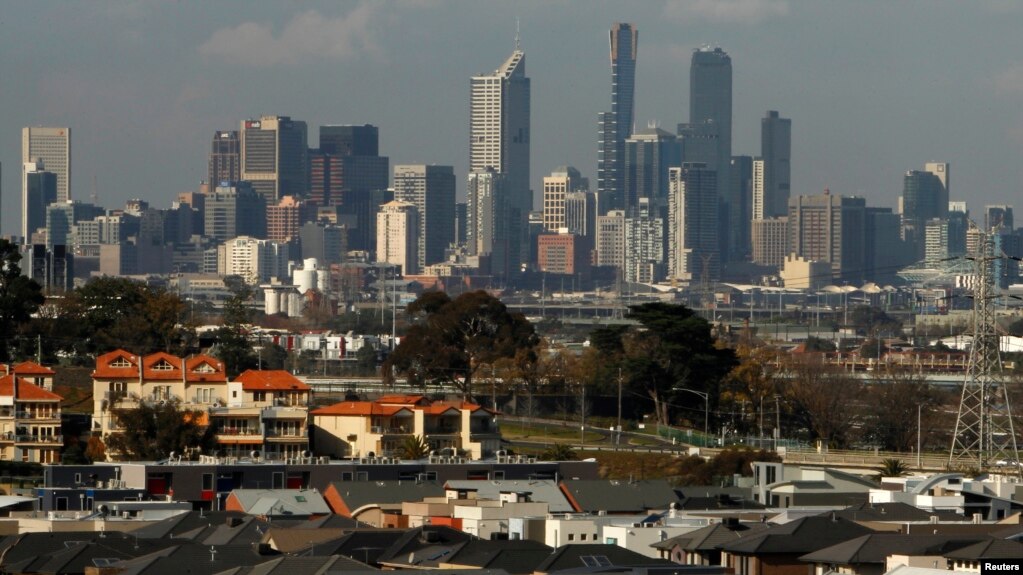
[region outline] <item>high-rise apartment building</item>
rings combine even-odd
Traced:
[[[418,222],[419,218],[416,206],[412,203],[397,201],[391,201],[382,206],[377,219],[377,242],[376,247],[377,261],[390,263],[400,266],[402,275],[413,275],[419,273],[418,255],[419,231]]]
[[[258,119],[249,119],[241,122],[241,179],[250,182],[253,190],[264,198],[268,205],[273,205],[284,195],[304,196],[308,191],[308,150],[307,127],[305,122],[293,120],[286,116],[264,116]]]
[[[419,224],[417,266],[424,266],[445,260],[445,252],[454,241],[455,179],[452,166],[421,165],[396,165],[394,169],[394,200],[414,204],[419,216]]]
[[[700,163],[685,163],[680,167],[669,168],[668,243],[668,275],[673,278],[692,282],[717,279],[720,274],[721,262],[719,253],[717,183],[717,173],[707,165]]]
[[[288,277],[289,250],[287,243],[277,242],[245,236],[241,236],[227,240],[218,247],[218,274],[224,276],[240,276],[249,286],[268,282],[275,278],[282,279]]]
[[[728,221],[721,224],[728,226],[732,253],[728,260],[733,261],[744,261],[750,256],[752,248],[751,231],[751,222],[753,218],[753,158],[749,156],[732,156],[730,163],[729,183],[732,189],[728,196],[739,201],[728,206]]]
[[[303,224],[316,219],[316,204],[298,199],[293,196],[284,196],[279,202],[266,208],[266,220],[267,224],[266,238],[274,241],[287,242],[298,238],[300,229]]]
[[[853,283],[862,281],[866,262],[865,247],[866,204],[863,198],[838,195],[832,195],[827,192],[812,196],[799,196],[790,198],[788,219],[790,236],[790,246],[793,253],[808,260],[830,262],[834,278]]]
[[[66,202],[71,199],[71,129],[66,127],[25,127],[22,131],[22,165],[39,160],[45,165],[47,171],[54,173],[57,177],[57,202]]]
[[[224,182],[233,182],[241,179],[241,147],[238,131],[216,131],[212,139],[208,165],[208,183],[212,188]]]
[[[470,122],[470,171],[477,172],[490,168],[505,175],[505,185],[507,192],[508,217],[512,225],[509,231],[517,235],[510,248],[516,250],[511,268],[517,273],[518,262],[528,259],[527,228],[526,223],[533,201],[530,185],[530,80],[525,74],[525,55],[518,47],[494,73],[471,77]]]
[[[566,227],[566,197],[569,193],[588,190],[588,179],[582,177],[578,170],[570,166],[563,166],[554,170],[551,175],[543,178],[543,222],[545,231],[557,233],[561,228]]]
[[[634,123],[634,102],[636,61],[638,49],[638,32],[631,23],[615,23],[610,30],[610,56],[612,76],[611,112],[600,112],[598,120],[599,133],[598,142],[598,196],[602,204],[613,209],[624,209],[623,184],[624,141],[632,134]]]
[[[594,193],[587,191],[578,191],[565,194],[565,226],[570,233],[588,239],[591,245],[595,237],[595,232],[597,208],[597,201]]]
[[[763,217],[768,218],[786,216],[788,212],[788,203],[791,187],[791,120],[780,116],[777,111],[768,111],[761,122],[761,158],[763,162]]]
[[[597,216],[596,247],[596,265],[601,266],[607,266],[622,269],[625,263],[625,238],[626,214],[624,210],[611,210],[605,215]]]
[[[623,274],[625,280],[629,282],[652,283],[663,280],[665,273],[665,255],[664,220],[659,215],[660,210],[655,210],[653,202],[648,198],[640,198],[637,208],[625,218],[624,230],[625,234]]]
[[[467,252],[471,255],[489,257],[491,274],[505,278],[515,272],[520,261],[518,238],[519,229],[515,228],[516,222],[509,218],[509,206],[506,176],[492,168],[471,171],[467,178],[466,239]]]
[[[23,242],[28,243],[33,233],[46,225],[46,210],[47,206],[57,201],[57,175],[46,170],[43,162],[40,160],[23,164],[22,179],[22,224],[21,229]]]
[[[731,205],[738,204],[740,200],[728,196],[734,190],[730,184],[730,164],[732,153],[732,66],[730,56],[720,48],[705,46],[693,52],[690,70],[690,108],[689,121],[691,125],[707,124],[716,131],[717,153],[713,163],[701,158],[685,157],[686,162],[705,162],[717,175],[717,194],[721,199],[722,208],[721,213],[727,217],[732,211]],[[719,228],[719,244],[724,244],[727,250],[726,256],[733,251],[731,244],[732,236],[730,232],[733,228],[727,223]]]

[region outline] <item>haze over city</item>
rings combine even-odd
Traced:
[[[380,149],[393,163],[453,164],[461,199],[468,170],[469,77],[496,69],[514,47],[517,19],[532,86],[532,187],[537,197],[542,177],[561,164],[575,165],[587,178],[596,178],[597,113],[609,107],[608,27],[615,21],[633,22],[640,34],[636,82],[636,125],[654,122],[669,130],[688,119],[689,61],[692,50],[706,44],[721,46],[731,55],[734,72],[733,154],[758,154],[761,116],[770,109],[792,119],[792,195],[820,193],[826,187],[836,193],[862,195],[872,205],[895,206],[905,172],[932,160],[952,163],[951,199],[967,201],[975,212],[985,204],[1014,203],[1019,196],[1023,139],[1023,40],[1017,32],[1023,7],[1011,2],[804,3],[781,0],[683,1],[679,2],[372,2],[282,4],[149,2],[131,4],[7,3],[0,24],[0,161],[4,163],[2,233],[18,232],[20,135],[23,125],[70,126],[73,131],[73,198],[88,202],[95,189],[100,205],[117,206],[136,196],[163,207],[180,192],[194,190],[206,173],[209,141],[213,131],[237,129],[240,120],[267,114],[288,115],[313,127],[333,123],[371,123],[380,127]]]

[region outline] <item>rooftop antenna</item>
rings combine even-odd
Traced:
[[[515,49],[516,51],[520,51],[520,20],[517,16],[516,21]]]

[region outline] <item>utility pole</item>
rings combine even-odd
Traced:
[[[618,444],[620,441],[622,421],[622,371],[619,367],[618,374],[618,386],[617,409],[617,438],[615,441],[615,450],[617,450]]]

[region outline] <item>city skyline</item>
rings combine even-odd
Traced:
[[[69,126],[74,134],[73,197],[87,202],[95,190],[101,205],[119,208],[127,198],[141,197],[163,208],[180,192],[194,190],[207,172],[209,141],[216,130],[233,130],[242,119],[268,114],[286,115],[311,125],[372,123],[381,127],[381,152],[397,163],[433,163],[454,166],[460,199],[468,171],[467,78],[492,69],[514,46],[516,16],[521,19],[522,50],[528,55],[534,85],[531,186],[538,197],[541,178],[559,165],[573,165],[595,182],[597,161],[593,118],[608,106],[607,29],[616,21],[629,22],[644,33],[642,63],[636,71],[636,125],[655,119],[665,128],[687,120],[688,63],[693,50],[706,43],[720,46],[732,57],[734,69],[733,155],[757,155],[761,117],[771,109],[794,121],[792,195],[818,194],[827,186],[836,193],[864,196],[871,205],[895,206],[905,172],[931,161],[951,161],[957,173],[952,199],[968,201],[974,215],[986,204],[1015,204],[1022,173],[1015,159],[1023,148],[1023,115],[1014,104],[1023,92],[1022,40],[1012,33],[1012,14],[1023,14],[1020,7],[997,0],[921,11],[919,4],[822,6],[767,0],[712,3],[593,4],[581,11],[575,3],[482,4],[466,11],[448,3],[251,6],[242,17],[230,6],[145,4],[88,11],[73,5],[13,5],[7,11],[9,25],[0,39],[0,67],[20,80],[5,84],[0,134],[0,162],[4,163],[2,233],[19,232],[20,130],[26,126]],[[37,23],[46,22],[57,42],[41,42]],[[443,25],[461,30],[458,35],[431,34]],[[280,79],[267,86],[267,75]]]

